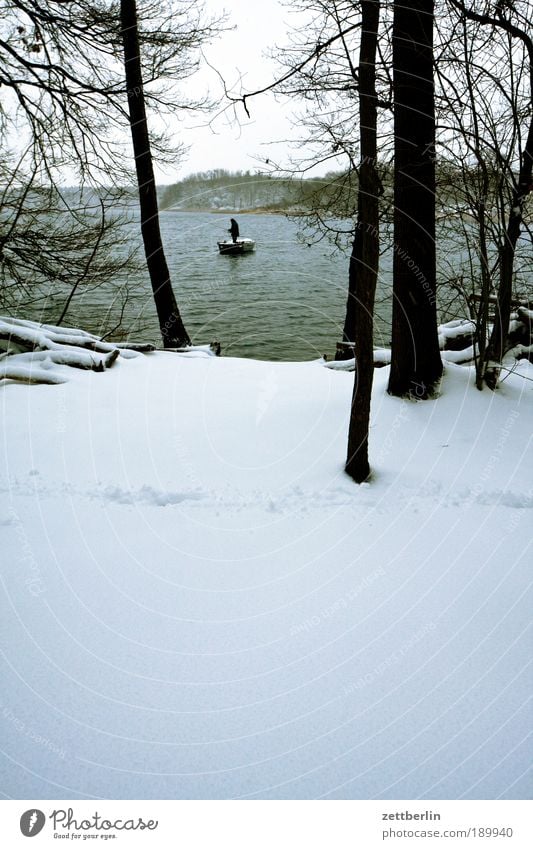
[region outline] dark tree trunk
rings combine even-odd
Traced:
[[[433,30],[434,0],[411,0],[407,3],[397,0],[394,4],[393,46],[394,124],[395,141],[394,190],[394,233],[392,359],[388,390],[392,395],[428,398],[442,373],[442,364],[438,345],[436,299],[435,199],[435,119],[433,65]]]
[[[346,472],[358,483],[365,481],[370,473],[368,454],[368,438],[371,396],[374,369],[373,356],[373,312],[379,260],[379,211],[378,200],[380,184],[377,173],[377,136],[376,71],[375,67],[380,8],[380,0],[361,0],[362,25],[358,73],[359,87],[359,110],[361,163],[359,173],[358,202],[358,215],[349,270],[349,294],[346,320],[351,322],[352,339],[355,349],[356,364],[349,430]]]
[[[142,235],[147,265],[163,340],[164,347],[180,347],[190,344],[190,339],[183,324],[172,287],[160,231],[157,195],[146,115],[138,30],[136,0],[120,0],[121,23],[130,124],[139,193]]]

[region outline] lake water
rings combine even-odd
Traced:
[[[229,214],[166,211],[161,213],[161,228],[172,281],[186,328],[195,344],[221,341],[222,355],[277,360],[310,360],[327,353],[331,358],[337,342],[342,340],[348,276],[348,256],[335,251],[325,242],[309,245],[299,239],[299,224],[280,215],[264,214],[237,214],[241,236],[256,240],[256,252],[235,257],[218,254],[217,241],[228,237]],[[134,335],[161,343],[148,275],[143,272],[131,286],[138,294],[127,309],[125,325],[133,328]],[[376,344],[388,346],[390,335],[388,317],[390,300],[378,311]],[[131,222],[132,239],[139,240],[138,222]],[[68,317],[81,318],[80,305]]]
[[[223,355],[282,360],[312,359],[326,352],[331,354],[342,335],[346,297],[348,258],[333,254],[331,246],[324,244],[307,245],[298,240],[298,224],[278,215],[252,214],[237,216],[241,235],[256,240],[256,252],[235,257],[218,254],[217,240],[228,238],[229,216],[219,214],[193,214],[166,211],[160,218],[172,277],[186,326],[194,341],[204,342],[216,339],[221,342]]]
[[[303,220],[287,220],[282,214],[236,214],[242,236],[256,240],[255,253],[235,257],[219,255],[216,241],[228,238],[229,213],[163,211],[160,216],[163,239],[173,285],[186,328],[195,344],[220,341],[223,355],[274,360],[313,360],[325,353],[330,357],[334,355],[337,342],[342,340],[348,280],[349,255],[336,250],[325,240],[313,243],[312,237],[302,238]],[[118,276],[107,285],[98,288],[80,287],[63,324],[83,328],[101,334],[120,324],[119,331],[112,334],[109,339],[135,339],[162,344],[151,288],[143,257],[138,213],[131,211],[128,228],[131,244],[139,247],[140,271],[122,279]],[[438,244],[440,289],[439,321],[467,316],[466,305],[453,289],[446,295],[445,281],[460,273],[470,276],[471,271],[460,228],[452,221],[442,230]],[[390,347],[392,251],[389,247],[381,259],[375,311],[375,347]],[[49,293],[44,310],[41,301],[36,301],[34,314],[25,306],[24,316],[41,320],[56,322],[65,301]],[[127,287],[128,298],[121,321],[121,299]]]
[[[218,254],[217,241],[228,238],[229,213],[163,211],[160,216],[162,235],[173,286],[184,322],[194,344],[220,342],[223,356],[296,361],[315,359],[325,354],[333,358],[337,342],[342,341],[348,282],[349,252],[338,251],[325,239],[319,241],[303,234],[304,220],[287,220],[284,215],[236,213],[241,235],[256,240],[256,252],[236,257]],[[118,341],[126,338],[162,344],[150,282],[144,261],[138,213],[131,209],[127,226],[130,244],[139,248],[139,270],[124,277],[117,276],[108,284],[96,288],[82,287],[72,302],[64,326],[78,326],[101,335],[118,325],[119,329],[108,337]],[[374,344],[378,347],[390,347],[392,298],[392,251],[389,247],[381,258],[376,300]],[[465,260],[461,258],[460,239],[452,230],[438,243],[442,280],[453,275]],[[44,311],[38,301],[36,308],[39,313],[26,317],[55,322],[65,301],[49,294]],[[466,316],[466,307],[452,290],[451,309],[444,308],[441,297],[439,320]],[[121,320],[121,301],[127,288],[128,295]]]

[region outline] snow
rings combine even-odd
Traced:
[[[374,350],[373,359],[375,365],[389,365],[391,361],[391,350],[384,348],[378,348]]]
[[[472,362],[476,354],[474,346],[471,345],[460,350],[445,350],[441,351],[441,356],[444,361],[458,364]]]
[[[455,319],[443,324],[439,325],[438,329],[439,339],[441,336],[443,340],[460,338],[466,334],[473,334],[476,330],[476,325],[474,321],[467,319]]]
[[[355,358],[349,358],[351,359],[342,360],[322,361],[326,368],[336,371],[354,372],[355,368]]]
[[[4,317],[0,318],[2,324],[16,325],[26,330],[33,328],[37,333],[42,331],[61,334],[65,334],[65,328],[61,326],[42,323],[25,319],[21,319],[14,317]],[[84,340],[100,341],[100,338],[79,328],[69,328],[67,333],[71,336],[76,336],[80,337]]]
[[[15,357],[10,357],[8,362],[0,361],[0,380],[8,380],[29,383],[61,384],[66,380],[59,372],[55,372],[51,367],[51,360],[40,361],[36,366],[33,356],[30,362],[22,360],[23,354],[16,356],[16,364],[11,361]]]
[[[335,360],[325,362],[321,360],[327,368],[338,371],[343,371],[354,372],[356,362],[355,358],[346,359],[346,360]],[[375,366],[380,367],[384,365],[389,365],[391,361],[391,350],[384,348],[374,348],[373,353],[373,361]]]
[[[8,317],[0,316],[0,380],[28,383],[62,384],[66,380],[59,371],[53,370],[53,365],[63,365],[100,372],[111,367],[119,356],[129,360],[138,356],[140,352],[154,352],[154,344],[130,342],[112,344],[76,328],[65,328]],[[185,352],[194,354],[198,351],[204,352],[207,348],[210,355],[215,355],[209,346],[189,346]]]
[[[115,346],[100,341],[99,338],[76,330],[72,333],[70,328],[64,329],[50,325],[40,325],[35,322],[7,319],[0,317],[0,333],[7,336],[11,333],[16,333],[18,337],[29,345],[51,350],[61,349],[62,344],[77,346],[81,343],[97,343],[99,348],[111,352]]]
[[[531,427],[533,366],[522,359],[496,392],[475,390],[473,369],[447,363],[439,398],[421,403],[387,396],[388,367],[376,369],[371,426],[373,481],[358,487],[342,473],[353,375],[313,363],[275,363],[214,357],[198,350],[194,356],[161,352],[123,360],[101,374],[53,365],[66,382],[57,386],[3,385],[4,470],[1,481],[3,680],[0,715],[4,741],[1,774],[4,793],[13,798],[527,798],[531,795],[528,700],[531,678],[529,546],[533,492],[528,444]]]

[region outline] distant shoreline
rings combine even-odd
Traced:
[[[233,209],[216,209],[199,207],[183,209],[184,208],[168,207],[160,210],[162,213],[167,212],[197,213],[206,213],[218,215],[254,215],[258,214],[269,215],[302,216],[308,214],[301,210],[274,209],[266,208],[241,209],[237,210]]]

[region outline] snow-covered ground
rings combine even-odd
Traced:
[[[531,795],[530,703],[531,603],[529,566],[533,493],[529,447],[533,400],[533,368],[524,360],[496,393],[476,391],[470,368],[447,364],[439,400],[416,403],[387,396],[388,367],[376,371],[371,436],[374,480],[358,488],[342,473],[353,375],[314,363],[289,364],[159,353],[122,361],[101,375],[57,366],[68,382],[55,386],[1,386],[4,443],[0,511],[3,595],[1,728],[3,793],[14,798],[524,798]]]

